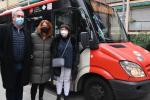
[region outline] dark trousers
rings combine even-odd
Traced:
[[[38,86],[39,88],[39,98],[43,98],[44,91],[46,84],[47,83],[42,83],[44,84],[32,84],[31,91],[31,100],[35,100],[36,95]]]
[[[22,72],[20,71],[18,72],[17,72],[15,84],[14,84],[13,88],[9,89],[6,89],[6,96],[7,100],[22,100],[23,96],[23,86],[21,82],[22,79],[21,78]]]

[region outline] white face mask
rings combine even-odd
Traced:
[[[61,30],[60,33],[62,37],[67,37],[68,35],[68,31],[66,30]]]

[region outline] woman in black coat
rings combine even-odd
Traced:
[[[69,96],[70,84],[70,78],[75,79],[75,77],[77,73],[77,68],[78,60],[77,62],[78,47],[76,39],[72,37],[71,32],[71,30],[69,26],[64,24],[60,26],[60,34],[53,40],[52,45],[52,49],[51,47],[52,52],[51,55],[52,53],[52,58],[57,58],[61,57],[63,52],[64,52],[63,58],[65,59],[65,63],[63,67],[61,67],[61,69],[60,76],[57,76],[56,88],[57,90],[57,100],[60,100],[63,86],[64,86],[64,100],[67,100],[68,94]],[[55,68],[54,70],[54,74],[56,77],[55,72]],[[64,49],[66,48],[66,50]],[[65,53],[64,51],[65,50]]]

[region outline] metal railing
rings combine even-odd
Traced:
[[[5,1],[0,1],[1,2],[3,3],[3,8],[0,8],[0,13],[6,10],[7,10],[17,7],[26,5],[30,5],[32,2],[37,2],[41,0],[3,0]]]

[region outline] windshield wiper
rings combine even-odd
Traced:
[[[111,43],[115,43],[115,41],[109,38],[105,38],[106,41],[104,42]]]

